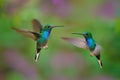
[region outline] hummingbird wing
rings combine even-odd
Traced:
[[[62,37],[62,39],[72,44],[77,47],[81,48],[88,49],[87,44],[85,40],[86,39],[80,38],[72,38]]]
[[[38,33],[33,32],[25,30],[20,29],[13,27],[12,28],[12,29],[21,34],[31,38],[35,40],[36,41],[38,39],[39,35]]]
[[[38,33],[42,31],[43,27],[40,22],[36,19],[33,19],[32,22],[34,31]]]

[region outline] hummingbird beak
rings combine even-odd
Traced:
[[[51,28],[60,27],[65,27],[63,26],[51,26]]]
[[[73,33],[71,34],[83,35],[84,37],[84,34],[82,33]]]

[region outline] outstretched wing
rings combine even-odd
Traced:
[[[38,33],[42,31],[43,28],[41,24],[37,19],[33,19],[32,22],[34,31]]]
[[[77,47],[81,48],[88,49],[87,44],[85,40],[86,39],[78,38],[72,38],[62,37],[62,39],[72,44]]]
[[[37,40],[39,36],[39,34],[34,32],[29,31],[20,29],[13,27],[12,28],[12,29],[21,34],[31,38],[35,40]]]

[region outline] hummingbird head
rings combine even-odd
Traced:
[[[89,32],[85,32],[84,31],[83,36],[87,38],[92,38],[92,34]]]
[[[49,25],[45,25],[44,29],[47,30],[52,29],[52,26]]]
[[[57,26],[45,25],[44,29],[47,30],[51,30],[52,28],[59,27],[63,27],[61,26]]]
[[[82,33],[71,33],[74,34],[82,35],[86,38],[92,38],[92,34],[89,32],[86,32]]]
[[[90,50],[94,50],[96,46],[96,44],[93,38],[92,39],[92,34],[89,32],[85,32],[83,33],[72,33],[74,34],[83,35],[87,43],[87,45],[88,45]]]

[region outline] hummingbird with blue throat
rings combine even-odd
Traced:
[[[23,35],[27,36],[27,37],[31,38],[36,41],[36,49],[35,62],[37,62],[40,54],[40,52],[42,48],[47,49],[48,48],[47,43],[52,29],[56,27],[64,27],[62,26],[57,26],[45,25],[43,28],[43,26],[37,19],[33,19],[32,22],[33,26],[32,24],[33,28],[34,31],[31,31],[20,29],[13,27],[11,28],[14,30],[18,32]]]
[[[96,42],[93,38],[91,33],[89,32],[85,32],[83,33],[71,33],[73,34],[82,35],[85,37],[83,38],[72,38],[62,37],[62,39],[72,44],[77,47],[85,49],[90,51],[90,55],[92,56],[96,56],[96,57],[98,61],[98,65],[99,63],[100,68],[102,68],[102,62],[100,58],[100,56],[101,46],[98,44]]]

